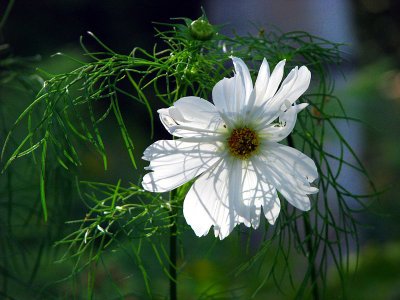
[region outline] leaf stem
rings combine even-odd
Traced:
[[[315,248],[313,247],[311,237],[312,233],[312,229],[310,225],[309,217],[308,213],[305,213],[303,217],[304,226],[305,230],[305,233],[307,241],[306,245],[307,247],[308,258],[309,264],[311,268],[310,273],[311,271],[311,281],[313,300],[320,300],[319,293],[317,279],[317,274],[315,264]]]
[[[312,296],[313,300],[318,300],[320,299],[319,294],[317,278],[317,275],[315,263],[315,250],[312,243],[311,237],[312,233],[312,229],[310,225],[309,216],[306,212],[303,216],[304,227],[305,231],[305,236],[307,241],[306,243],[308,259],[310,271],[311,281],[312,292]],[[288,135],[287,139],[288,145],[289,146],[293,148],[295,148],[293,139],[292,135]]]
[[[169,237],[170,251],[170,260],[169,271],[170,275],[169,284],[170,296],[170,300],[177,300],[177,268],[176,270],[177,262],[177,232],[176,217],[176,213],[174,208],[172,204],[172,201],[175,195],[175,191],[170,192],[170,199],[171,209],[169,214],[170,216],[170,233]]]

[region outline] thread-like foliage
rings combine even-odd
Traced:
[[[97,42],[99,50],[89,51],[80,39],[85,58],[81,60],[58,53],[78,66],[72,71],[56,75],[40,72],[45,79],[44,84],[32,103],[20,114],[6,137],[1,156],[4,163],[3,172],[17,159],[29,155],[38,162],[35,166],[40,170],[40,197],[44,219],[48,219],[48,181],[55,168],[62,168],[65,174],[70,174],[77,194],[87,207],[87,212],[82,219],[67,222],[72,232],[56,245],[66,251],[60,261],[74,259],[72,277],[89,268],[88,298],[94,298],[94,272],[106,254],[117,249],[125,252],[129,240],[129,252],[142,276],[147,297],[154,297],[151,279],[143,258],[144,248],[151,249],[166,277],[171,277],[168,268],[171,262],[164,244],[171,226],[177,226],[176,233],[181,240],[181,258],[185,264],[189,260],[183,234],[188,227],[181,220],[181,205],[190,183],[178,189],[170,200],[164,195],[151,194],[132,183],[126,187],[120,179],[116,185],[98,182],[90,182],[80,179],[78,170],[83,163],[81,145],[90,146],[98,155],[104,169],[108,169],[109,161],[101,127],[102,122],[113,116],[135,174],[142,175],[143,170],[136,170],[139,153],[135,150],[138,137],[132,136],[125,122],[121,108],[121,98],[132,100],[142,105],[149,117],[152,138],[154,127],[153,112],[156,107],[169,106],[183,96],[192,95],[210,99],[211,90],[218,81],[232,74],[230,55],[240,57],[248,63],[253,79],[257,74],[259,65],[265,56],[272,66],[282,59],[287,59],[287,71],[297,65],[307,65],[313,76],[312,89],[299,100],[310,103],[311,109],[299,114],[298,124],[287,143],[306,153],[316,162],[320,176],[318,183],[320,193],[312,199],[313,206],[310,212],[303,213],[288,207],[283,203],[281,214],[274,226],[264,225],[261,240],[255,249],[249,250],[241,264],[231,272],[230,278],[239,278],[244,272],[255,271],[259,280],[250,289],[234,283],[225,291],[206,290],[199,298],[238,297],[257,297],[267,283],[273,282],[279,288],[284,289],[282,282],[289,282],[298,299],[311,295],[316,299],[323,295],[328,268],[333,264],[344,282],[349,265],[349,254],[352,242],[357,246],[357,225],[355,219],[354,201],[359,209],[366,208],[365,200],[373,195],[357,195],[343,186],[339,179],[344,168],[349,168],[359,173],[374,188],[361,162],[336,125],[337,120],[352,121],[343,110],[340,101],[333,94],[334,82],[330,70],[341,62],[340,45],[304,32],[284,33],[260,30],[258,35],[228,37],[218,33],[218,27],[213,27],[214,33],[207,39],[200,40],[189,31],[192,20],[181,18],[170,24],[158,24],[156,35],[163,43],[150,51],[137,47],[129,55],[117,54],[93,34],[88,34]],[[305,267],[300,279],[293,275],[292,256],[304,259]],[[327,135],[339,144],[340,154],[332,153],[325,145]],[[14,131],[25,129],[27,134],[18,142],[13,141]],[[343,153],[350,153],[352,160],[346,160]],[[218,249],[218,243],[214,242],[210,251]],[[194,235],[184,237],[194,239]],[[253,238],[249,235],[248,244]]]

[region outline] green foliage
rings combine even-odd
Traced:
[[[40,71],[45,81],[33,102],[24,109],[9,131],[2,150],[3,172],[18,158],[31,156],[40,172],[40,196],[44,220],[48,219],[48,204],[51,199],[48,195],[49,175],[56,169],[63,169],[72,183],[76,177],[76,191],[88,210],[83,219],[68,222],[70,233],[56,245],[66,251],[61,260],[74,260],[71,278],[89,268],[88,298],[94,298],[94,265],[101,263],[103,255],[129,241],[132,245],[136,265],[141,272],[148,297],[153,297],[150,274],[143,262],[143,244],[147,244],[167,277],[171,277],[168,266],[174,263],[169,260],[163,239],[172,227],[177,226],[175,233],[181,240],[181,256],[185,263],[190,251],[182,240],[187,227],[180,219],[182,201],[190,183],[182,187],[168,200],[165,195],[157,195],[144,191],[134,184],[124,187],[120,179],[116,185],[80,180],[79,169],[83,163],[81,147],[86,145],[96,152],[105,171],[109,164],[101,124],[113,116],[135,174],[142,175],[142,170],[137,170],[137,153],[135,147],[139,139],[130,135],[121,108],[121,98],[138,103],[149,116],[153,136],[153,110],[161,105],[169,106],[183,96],[193,95],[209,99],[212,88],[219,80],[231,74],[230,55],[240,57],[249,63],[251,74],[255,77],[262,59],[266,57],[272,66],[282,59],[287,59],[287,70],[302,63],[312,71],[314,90],[299,100],[310,103],[311,109],[299,115],[298,126],[288,143],[308,153],[317,164],[320,177],[318,184],[321,193],[313,199],[313,207],[310,213],[301,213],[284,205],[276,225],[261,228],[262,238],[254,254],[246,251],[245,260],[229,275],[234,279],[256,269],[257,279],[251,287],[243,292],[233,291],[246,288],[235,283],[228,284],[222,293],[257,298],[272,280],[278,288],[285,289],[283,282],[288,283],[299,300],[312,294],[315,298],[324,293],[328,266],[332,260],[340,277],[344,282],[349,266],[350,241],[357,240],[357,229],[354,212],[365,207],[365,200],[372,195],[357,195],[346,189],[340,181],[340,175],[345,165],[369,178],[359,159],[336,126],[335,120],[351,120],[343,111],[339,100],[333,94],[334,82],[330,75],[330,67],[340,63],[340,45],[303,32],[284,33],[260,30],[258,35],[228,37],[218,33],[218,27],[213,27],[214,35],[206,39],[197,39],[190,33],[192,20],[179,18],[175,24],[159,24],[164,30],[157,29],[157,36],[163,43],[161,47],[155,46],[151,52],[136,47],[129,55],[117,54],[91,33],[88,34],[97,42],[99,50],[88,50],[81,39],[85,60],[80,60],[58,53],[78,66],[71,71],[55,75]],[[324,144],[328,136],[338,142],[341,150],[339,154],[329,153]],[[305,266],[300,276],[293,273],[292,256],[298,257]],[[206,290],[202,298],[217,298],[222,291]],[[26,132],[21,140],[13,143],[13,137],[16,131]],[[345,161],[344,152],[350,153],[356,162]],[[350,200],[357,202],[357,209],[349,205]],[[211,251],[220,247],[215,241]],[[249,235],[248,246],[253,238]]]
[[[351,257],[350,278],[345,284],[348,288],[348,293],[347,295],[349,299],[375,299],[377,294],[381,299],[397,299],[400,294],[399,284],[400,282],[400,276],[398,272],[398,267],[400,264],[400,246],[398,242],[394,242],[383,245],[371,244],[362,249],[360,256],[357,262],[355,257]],[[337,276],[332,276],[328,284],[328,290],[330,295],[334,295],[336,290],[340,288],[343,283]],[[328,295],[327,299],[337,299]]]

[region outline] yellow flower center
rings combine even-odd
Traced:
[[[247,127],[237,128],[232,131],[230,137],[227,139],[227,143],[229,151],[233,156],[243,160],[248,159],[257,149],[259,145],[259,140],[258,136],[255,131]]]

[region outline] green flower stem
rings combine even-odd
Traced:
[[[307,250],[307,256],[309,264],[310,270],[311,281],[313,300],[318,300],[320,299],[319,294],[317,278],[317,275],[315,263],[315,254],[316,249],[313,246],[311,237],[312,233],[312,229],[310,224],[309,215],[308,213],[304,213],[303,216],[303,220],[305,232],[306,240],[307,240],[306,244]],[[288,146],[295,148],[293,138],[290,134],[287,138]]]
[[[177,227],[176,220],[177,222],[176,211],[172,203],[177,191],[171,191],[170,194],[170,199],[171,209],[169,214],[170,216],[170,233],[169,237],[170,249],[170,258],[169,256],[170,262],[169,269],[170,277],[169,282],[170,296],[170,300],[177,300]]]
[[[15,1],[16,0],[10,0],[7,5],[2,17],[1,16],[0,25],[0,30],[2,30],[8,18]]]
[[[311,275],[312,292],[313,298],[315,300],[320,300],[319,293],[317,279],[316,269],[315,264],[315,257],[316,255],[315,250],[316,250],[313,246],[311,238],[312,230],[310,223],[309,216],[308,212],[303,215],[303,219],[304,225],[306,238],[307,240],[307,250],[309,263],[311,266],[311,271],[310,269]]]

